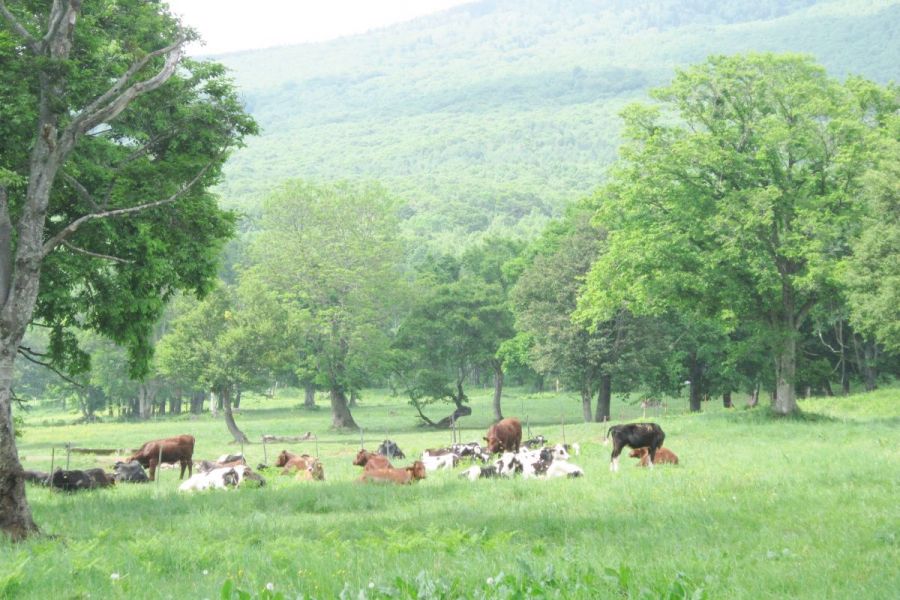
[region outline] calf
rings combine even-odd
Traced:
[[[182,435],[171,438],[150,441],[143,444],[131,457],[127,458],[125,462],[137,461],[144,467],[149,468],[151,481],[155,479],[155,474],[158,463],[180,463],[181,469],[179,478],[182,479],[186,468],[191,477],[193,468],[192,459],[195,441],[194,437],[190,435]]]
[[[585,476],[581,468],[566,461],[553,461],[547,469],[544,475],[547,478],[564,477],[573,478]]]
[[[318,460],[306,454],[299,455],[283,450],[279,455],[275,464],[276,467],[283,467],[282,474],[289,474],[298,471],[306,471],[314,462],[318,462]]]
[[[521,442],[522,432],[521,423],[518,419],[512,418],[506,418],[491,426],[488,430],[487,434],[484,438],[487,442],[487,450],[490,454],[494,454],[504,452],[518,452]]]
[[[678,457],[670,449],[663,447],[659,447],[656,452],[654,464],[678,464]],[[640,448],[634,449],[628,454],[631,457],[640,459],[636,466],[645,467],[649,465],[649,450],[646,446]]]
[[[376,450],[377,454],[385,456],[389,459],[397,458],[404,459],[405,455],[396,443],[390,440],[384,440],[380,446]]]
[[[424,455],[421,462],[424,464],[426,471],[434,471],[445,468],[453,468],[458,464],[459,458],[457,455],[451,453],[438,456],[432,456]]]
[[[114,477],[117,483],[127,482],[132,483],[144,483],[150,481],[144,469],[138,461],[124,462],[119,461],[114,464]]]
[[[371,470],[389,468],[393,468],[393,466],[387,457],[361,449],[352,463],[356,466],[362,466],[366,470]]]
[[[364,471],[358,481],[364,482],[404,484],[409,484],[426,478],[426,472],[424,464],[420,461],[415,461],[412,465],[403,469],[396,469],[392,468],[371,470]]]
[[[302,481],[324,481],[325,477],[323,465],[320,461],[315,460],[308,465],[306,470],[298,471],[295,479]]]
[[[498,466],[496,465],[484,466],[473,466],[467,469],[460,474],[459,477],[474,481],[483,478],[495,478],[500,476]]]
[[[179,486],[179,491],[199,491],[209,489],[223,489],[240,486],[246,481],[254,481],[260,486],[265,485],[265,480],[258,474],[245,465],[240,465],[232,467],[222,467],[206,472],[201,472],[191,477]]]
[[[632,423],[609,427],[604,443],[608,443],[611,438],[613,442],[610,470],[618,472],[618,458],[625,445],[633,448],[648,447],[648,465],[652,468],[657,449],[661,447],[665,438],[663,430],[656,423]]]

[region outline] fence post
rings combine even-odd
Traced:
[[[532,439],[532,435],[530,427],[530,419],[528,415],[525,416],[526,422],[527,439]]]
[[[71,447],[71,443],[67,441],[66,446],[66,470],[70,470],[70,461]]]
[[[360,449],[364,449],[364,429],[360,427]]]
[[[314,433],[313,435],[315,442],[315,451],[316,457],[318,460],[319,456],[318,437],[318,436]]]
[[[264,464],[268,466],[267,454],[267,450],[266,439],[264,435],[262,438],[263,449],[264,453]]]
[[[162,451],[163,449],[162,444],[160,444],[158,462],[156,468],[155,474],[156,482],[157,489],[158,489],[159,483],[161,476],[162,468],[161,470],[162,460]]]
[[[561,413],[562,436],[563,440],[563,444],[566,444],[565,427],[564,413]]]
[[[55,459],[55,447],[51,447],[51,460],[50,475],[52,479]]]

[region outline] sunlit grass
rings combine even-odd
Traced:
[[[68,495],[30,486],[29,497],[37,521],[48,535],[14,546],[0,542],[0,595],[18,598],[167,598],[219,598],[224,584],[265,598],[267,584],[287,597],[333,598],[343,592],[352,597],[691,597],[728,598],[841,597],[892,598],[900,587],[900,548],[898,392],[893,390],[838,400],[804,401],[805,419],[771,419],[765,409],[725,411],[712,403],[704,414],[655,417],[667,432],[666,444],[682,458],[679,467],[637,469],[626,458],[618,475],[608,471],[609,448],[599,445],[606,425],[577,423],[580,407],[571,396],[529,395],[514,389],[504,411],[511,416],[527,412],[533,431],[559,441],[564,426],[567,441],[580,441],[583,455],[571,459],[587,472],[582,480],[462,482],[454,473],[439,473],[414,486],[398,488],[355,484],[359,471],[351,462],[360,437],[328,432],[329,411],[302,411],[299,398],[247,399],[238,421],[252,440],[265,433],[318,432],[327,481],[304,484],[269,470],[266,488],[184,495],[176,492],[177,474],[163,470],[160,483]],[[48,445],[67,442],[104,447],[130,447],[153,437],[188,432],[198,437],[197,456],[212,457],[234,450],[221,419],[176,417],[144,423],[103,423],[86,426],[42,426],[41,420],[72,416],[30,413],[21,448],[25,467],[49,467]],[[419,429],[403,400],[372,392],[354,412],[371,449],[388,434],[411,456],[449,441],[449,433]],[[488,391],[473,399],[475,413],[462,438],[479,439],[490,418]],[[108,463],[113,457],[72,456],[73,467]],[[261,444],[244,448],[252,464],[263,461]],[[313,451],[313,444],[271,446]]]

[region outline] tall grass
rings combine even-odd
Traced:
[[[297,397],[246,400],[238,421],[252,440],[266,433],[295,435],[308,431],[319,433],[327,481],[302,483],[269,470],[266,487],[179,495],[174,471],[162,471],[161,482],[67,495],[32,486],[28,491],[35,517],[47,535],[16,545],[0,542],[0,596],[20,598],[147,598],[292,597],[639,598],[822,598],[839,597],[894,598],[900,586],[900,468],[897,389],[873,395],[803,402],[806,418],[773,420],[764,409],[726,411],[715,405],[698,415],[671,415],[654,418],[667,432],[666,444],[682,458],[679,467],[631,468],[627,458],[618,474],[608,472],[609,448],[599,445],[606,425],[576,423],[581,408],[571,396],[511,394],[504,411],[512,416],[527,412],[533,433],[582,443],[582,455],[571,459],[585,469],[586,478],[573,480],[460,480],[456,473],[441,472],[412,487],[363,486],[354,482],[359,470],[350,463],[360,438],[328,432],[329,411],[303,411]],[[36,411],[28,415],[21,451],[26,468],[49,468],[49,447],[69,441],[86,446],[133,447],[146,439],[185,432],[198,436],[197,456],[208,458],[234,450],[221,419],[173,417],[142,423],[107,423],[73,426],[53,424],[66,416]],[[354,413],[371,448],[388,435],[410,456],[449,442],[449,433],[421,430],[402,400],[371,392]],[[488,392],[473,399],[474,413],[462,438],[479,440],[490,419]],[[72,455],[73,468],[108,464],[113,458]],[[251,463],[262,462],[262,446],[244,447]],[[270,446],[312,452],[312,443]]]

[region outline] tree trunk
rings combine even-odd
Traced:
[[[776,359],[776,388],[772,404],[772,408],[775,413],[781,415],[787,415],[795,413],[798,409],[794,387],[796,370],[796,338],[792,334],[784,341],[780,352]]]
[[[724,408],[733,408],[732,395],[732,391],[727,391],[723,393],[723,404]]]
[[[238,410],[240,409],[240,404],[241,402],[242,392],[241,388],[238,384],[235,388],[235,395],[234,400],[232,404],[233,409]]]
[[[591,404],[593,395],[592,390],[590,385],[584,385],[581,390],[581,394],[583,414],[583,418],[585,422],[592,422],[592,409]]]
[[[14,541],[22,540],[31,534],[40,532],[33,519],[25,494],[25,482],[15,443],[14,428],[11,409],[14,359],[18,344],[12,347],[4,343],[6,347],[0,350],[0,529]]]
[[[875,358],[877,355],[877,346],[873,343],[862,340],[859,335],[853,333],[852,338],[855,357],[859,373],[863,377],[864,385],[866,391],[872,391],[876,389],[877,375],[877,370],[875,366]],[[849,394],[849,387],[846,393]]]
[[[249,443],[249,440],[243,432],[237,426],[233,416],[231,398],[231,390],[228,386],[222,388],[219,396],[223,403],[223,410],[226,424],[236,443]]]
[[[690,377],[690,412],[701,412],[702,390],[702,371],[700,363],[697,359],[696,355],[692,355],[690,359],[689,369]]]
[[[504,381],[504,375],[501,361],[495,361],[493,366],[494,370],[494,383],[493,406],[494,418],[495,422],[503,419],[501,407],[501,400]]]
[[[312,409],[316,408],[315,395],[316,389],[313,383],[309,383],[304,384],[305,394],[304,407],[307,408]]]
[[[611,374],[603,374],[600,380],[600,388],[598,393],[597,408],[595,416],[596,422],[610,421],[611,395]]]
[[[343,390],[338,388],[333,388],[330,392],[331,405],[332,409],[332,427],[335,429],[349,429],[356,430],[359,429],[351,414],[345,394]]]
[[[204,392],[200,391],[196,391],[191,394],[191,402],[190,409],[191,413],[197,415],[202,414],[203,408],[204,396]]]
[[[355,408],[358,406],[357,401],[358,399],[356,390],[351,390],[350,393],[349,404],[348,404],[350,408]]]

